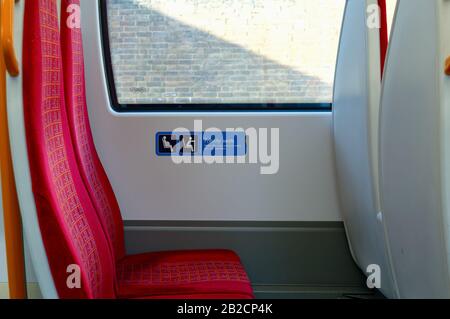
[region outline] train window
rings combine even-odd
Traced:
[[[112,105],[118,111],[193,111],[197,110],[216,111],[241,110],[330,110],[331,106],[336,59],[345,0],[137,0],[102,0],[101,4],[104,53]]]

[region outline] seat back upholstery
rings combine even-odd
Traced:
[[[23,62],[24,112],[33,191],[36,204],[39,222],[47,255],[57,291],[60,298],[115,298],[114,284],[115,280],[115,268],[106,238],[79,173],[73,149],[64,101],[60,38],[56,0],[27,0],[25,6]],[[79,266],[82,287],[73,289],[69,285],[71,273],[76,276],[77,267],[67,268],[73,265]]]
[[[125,256],[123,223],[119,206],[112,188],[98,155],[95,147],[90,126],[86,100],[82,37],[81,29],[77,27],[70,27],[77,24],[71,19],[77,19],[75,7],[80,5],[80,0],[62,0],[61,21],[61,40],[63,61],[66,105],[74,148],[80,173],[107,236],[116,261]]]

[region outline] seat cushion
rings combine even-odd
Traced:
[[[249,279],[239,258],[234,252],[226,250],[206,250],[204,251],[181,251],[152,253],[128,256],[122,259],[117,266],[118,286],[118,294],[119,298],[200,299],[216,298],[225,299],[248,299],[253,298],[253,292]]]

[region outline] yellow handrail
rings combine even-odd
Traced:
[[[449,76],[450,76],[450,56],[446,59],[445,66],[445,74]]]
[[[10,10],[14,9],[14,0],[0,0],[0,49],[0,93],[0,162],[4,223],[8,273],[9,294],[11,299],[23,299],[27,298],[24,258],[22,227],[11,155],[7,115],[6,98],[6,69],[5,60],[9,63],[9,70],[14,76],[19,74],[17,59],[15,60],[14,48],[12,46],[12,19]],[[5,16],[5,10],[9,11]]]
[[[10,75],[14,77],[19,75],[19,66],[17,58],[15,53],[14,42],[13,28],[14,22],[14,4],[19,0],[3,0],[1,14],[1,18],[2,24],[0,37],[2,42],[1,45],[4,57],[6,68]]]

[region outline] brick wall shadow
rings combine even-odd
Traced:
[[[115,81],[119,100],[122,104],[195,103],[300,103],[331,102],[332,86],[317,77],[303,73],[256,54],[238,45],[231,43],[150,9],[130,1],[109,0],[108,15],[111,47]]]

